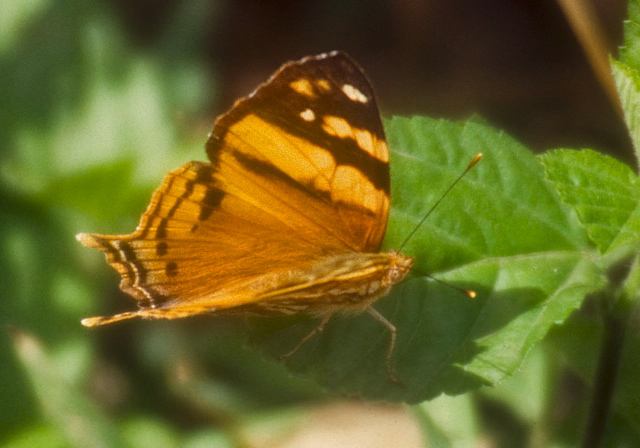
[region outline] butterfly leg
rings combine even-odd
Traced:
[[[306,342],[318,333],[322,332],[325,326],[329,320],[331,316],[326,316],[328,317],[323,318],[319,325],[315,328],[303,338],[300,341],[292,350],[285,354],[279,357],[279,360],[284,360],[288,358],[292,355]]]
[[[391,357],[393,353],[395,346],[397,331],[396,327],[390,322],[381,314],[371,306],[366,309],[366,310],[372,317],[382,324],[387,327],[390,332],[390,340],[389,347],[385,359],[385,363],[388,374],[390,378],[394,383],[402,385],[403,383],[396,377],[395,370],[391,363]]]

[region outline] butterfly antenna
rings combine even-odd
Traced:
[[[408,235],[399,247],[398,251],[401,251],[403,248],[412,237],[436,208],[450,192],[457,183],[479,162],[483,155],[482,153],[478,153],[473,159],[462,173],[451,183],[447,189],[429,210],[420,221]]]
[[[429,278],[444,285],[456,290],[472,299],[477,297],[476,291],[467,289],[461,288],[439,279],[433,276],[413,268],[411,268],[411,272],[419,274],[421,276]]]

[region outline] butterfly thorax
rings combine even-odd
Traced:
[[[371,253],[353,252],[326,256],[316,259],[312,265],[300,270],[285,272],[278,276],[277,287],[261,296],[258,302],[249,305],[256,313],[277,314],[292,314],[301,312],[320,317],[331,315],[337,312],[348,313],[358,313],[363,311],[374,302],[388,293],[392,286],[402,281],[413,263],[414,259],[394,251],[379,253]]]

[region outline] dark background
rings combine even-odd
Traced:
[[[625,130],[597,80],[569,23],[556,1],[519,0],[395,1],[368,0],[359,2],[325,1],[256,1],[246,0],[212,5],[202,10],[211,17],[211,26],[204,30],[193,51],[198,51],[219,70],[222,81],[222,103],[226,106],[249,91],[284,61],[334,49],[344,49],[364,66],[378,93],[384,114],[419,114],[463,120],[477,113],[538,151],[558,147],[589,147],[620,154],[630,152]],[[115,1],[114,5],[130,36],[142,48],[152,48],[175,17],[177,8],[174,2]],[[622,23],[627,3],[621,0],[590,1],[605,32],[606,44],[613,55],[622,41]]]

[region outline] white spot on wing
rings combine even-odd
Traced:
[[[354,86],[349,84],[342,85],[342,90],[349,99],[356,102],[365,103],[370,99]]]
[[[313,98],[316,96],[314,92],[313,87],[308,79],[301,78],[290,83],[289,87],[299,94],[309,98]]]
[[[311,122],[315,120],[315,114],[311,109],[307,109],[305,110],[299,114],[300,116],[304,121]]]

